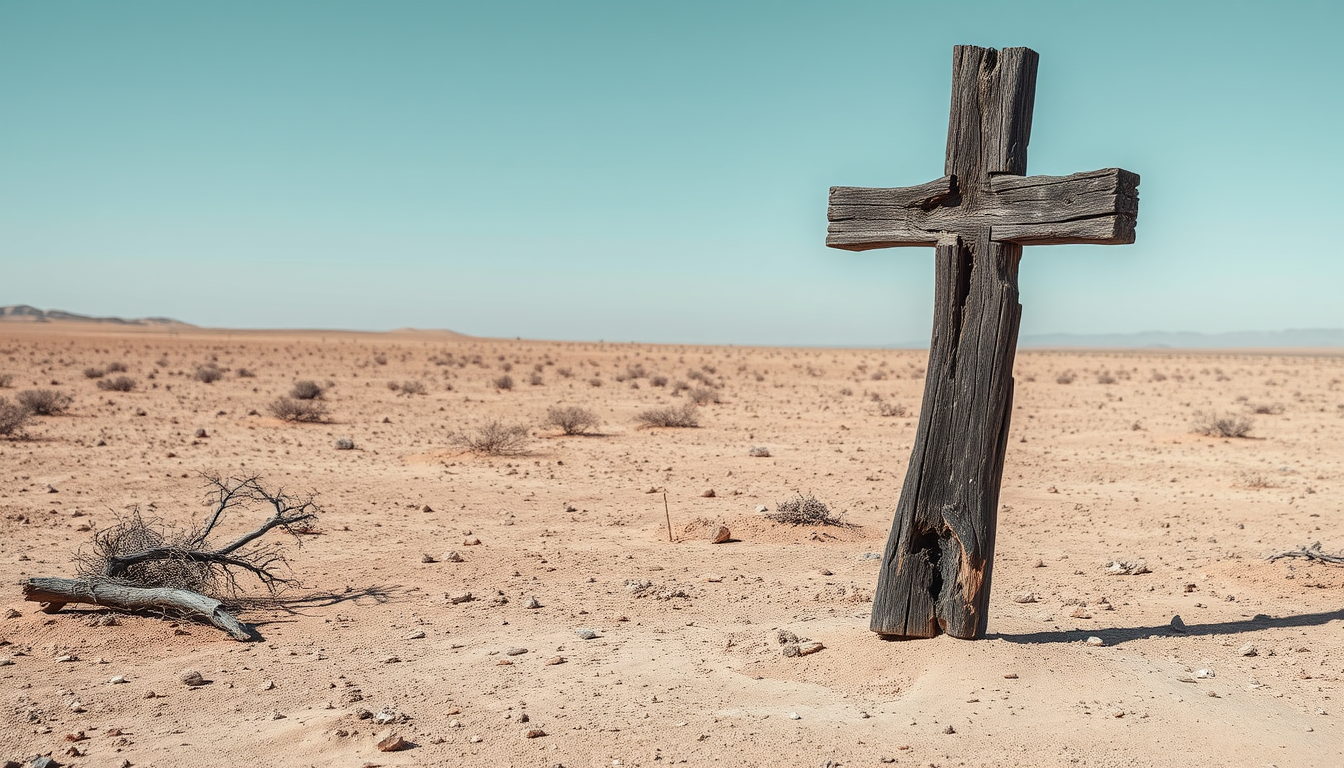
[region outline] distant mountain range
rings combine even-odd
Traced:
[[[0,307],[0,322],[52,322],[56,321],[102,323],[109,324],[139,326],[189,326],[189,324],[170,318],[158,317],[127,319],[116,317],[96,317],[59,310],[43,310],[27,305],[11,305]]]

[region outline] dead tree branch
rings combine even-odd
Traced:
[[[1322,546],[1319,541],[1308,547],[1301,547],[1297,549],[1272,555],[1267,558],[1270,562],[1285,558],[1300,558],[1308,560],[1333,564],[1344,565],[1344,554],[1331,554],[1322,552]]]
[[[225,611],[220,602],[195,592],[180,589],[139,587],[105,579],[73,579],[34,577],[24,581],[22,585],[25,600],[45,603],[44,611],[54,613],[68,603],[90,604],[128,611],[153,610],[168,610],[202,619],[225,632],[233,639],[245,642],[254,639],[253,634],[241,622]]]

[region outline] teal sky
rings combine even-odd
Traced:
[[[942,175],[953,45],[1029,46],[1041,55],[1029,171],[1052,176],[1117,165],[1142,175],[1138,243],[1128,247],[1028,247],[1021,272],[1024,334],[1344,327],[1344,245],[1322,228],[1344,215],[1344,61],[1339,49],[1344,3],[1335,2],[426,2],[0,2],[0,301],[112,316],[165,315],[212,327],[437,328],[488,336],[676,342],[867,345],[927,339],[931,321],[932,249],[841,252],[823,247],[829,185],[910,186]]]

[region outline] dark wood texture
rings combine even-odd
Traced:
[[[1016,280],[1023,244],[1120,244],[1134,242],[1139,176],[1118,168],[1059,177],[1025,176],[1038,55],[1027,48],[988,49],[961,45],[954,49],[952,97],[944,178],[916,187],[879,189],[831,188],[827,246],[850,250],[903,246],[936,246],[935,314],[927,378],[916,439],[882,563],[871,619],[871,630],[887,636],[930,637],[943,632],[965,639],[983,636],[987,624],[999,491],[1010,423],[1013,393],[1012,371],[1021,311]]]
[[[218,601],[195,592],[180,589],[136,587],[105,579],[73,579],[42,577],[34,577],[21,583],[25,600],[46,603],[44,611],[54,613],[67,603],[80,603],[109,607],[127,611],[155,610],[159,611],[168,610],[202,619],[225,632],[232,639],[246,642],[256,638],[241,622],[225,611]]]

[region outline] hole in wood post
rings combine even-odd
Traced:
[[[941,560],[943,553],[942,543],[940,533],[933,531],[922,531],[911,544],[914,556],[928,563],[930,578],[928,586],[928,592],[931,603],[936,606],[943,587],[943,576],[941,566]]]

